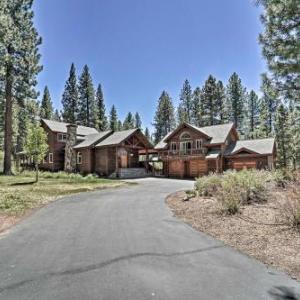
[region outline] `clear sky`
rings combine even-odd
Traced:
[[[44,70],[40,73],[38,89],[42,91],[47,84],[55,107],[61,109],[61,97],[72,61],[76,65],[78,76],[85,63],[90,67],[95,87],[98,83],[102,84],[108,113],[112,104],[116,105],[119,116],[122,120],[128,111],[139,111],[142,117],[143,125],[151,125],[158,99],[163,89],[167,90],[177,105],[182,82],[187,78],[194,89],[198,85],[202,86],[209,73],[226,83],[230,75],[235,71],[239,74],[244,85],[250,89],[259,90],[260,75],[266,68],[258,41],[258,34],[263,30],[259,19],[260,9],[254,5],[254,0],[46,0],[40,1],[36,0],[34,5],[36,26],[43,39],[41,51]]]

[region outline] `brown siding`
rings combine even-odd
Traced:
[[[268,165],[267,156],[257,157],[245,156],[243,157],[237,157],[227,158],[225,159],[225,163],[226,169],[234,169],[239,170],[245,168],[254,168],[261,169],[268,168]]]
[[[49,163],[49,156],[47,153],[47,162],[43,162],[41,165],[41,169],[53,171],[59,171],[64,169],[64,154],[65,142],[58,142],[57,139],[57,133],[55,132],[50,131],[48,127],[43,123],[42,122],[42,126],[46,132],[48,136],[48,142],[49,148],[48,153],[53,153],[53,163]]]
[[[116,168],[116,148],[114,147],[107,147],[103,148],[96,148],[95,151],[95,172],[99,174],[99,175],[108,176],[114,172],[115,172]]]
[[[184,162],[181,160],[172,160],[174,161],[169,161],[168,166],[168,173],[170,177],[178,177],[183,178],[184,176]]]
[[[189,177],[197,177],[202,176],[206,174],[207,174],[208,170],[208,163],[207,161],[203,159],[198,159],[200,160],[190,160],[189,163]]]
[[[82,154],[82,164],[77,164],[77,168],[80,173],[85,174],[93,173],[96,170],[94,169],[95,163],[94,165],[95,150],[90,148],[87,148],[83,149],[78,149],[76,152],[76,156],[78,152],[81,152]]]

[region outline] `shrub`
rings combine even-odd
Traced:
[[[300,190],[299,186],[296,186],[288,192],[287,196],[287,200],[283,208],[284,208],[284,213],[289,224],[294,227],[300,230]]]
[[[215,174],[213,173],[209,175],[201,177],[197,179],[195,184],[195,188],[199,193],[200,195],[205,196],[214,196],[218,190],[221,186],[222,180],[221,175]]]
[[[8,193],[4,195],[4,196],[0,201],[0,210],[10,213],[20,213],[31,207],[31,201],[24,195],[21,196],[19,193]]]

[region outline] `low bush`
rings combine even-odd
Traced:
[[[284,206],[283,207],[285,216],[289,224],[294,227],[300,230],[300,187],[297,185],[290,190],[288,192],[286,196],[286,201]]]
[[[252,202],[260,202],[265,200],[267,195],[267,185],[272,179],[271,173],[266,171],[252,170],[243,170],[238,172],[234,171],[226,171],[223,175],[213,174],[197,179],[195,186],[200,195],[209,196],[214,196],[221,204],[226,211],[231,214],[238,212],[240,206],[244,204],[248,204]]]
[[[23,195],[21,195],[18,193],[8,193],[4,195],[4,196],[0,201],[0,210],[4,212],[15,214],[17,213],[21,213],[27,209],[31,207],[31,203],[30,199],[29,199]]]

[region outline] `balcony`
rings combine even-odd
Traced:
[[[205,148],[197,149],[193,148],[191,149],[173,150],[167,150],[159,152],[159,157],[162,159],[170,158],[181,157],[194,156],[205,157],[206,153],[207,153],[207,149]]]

